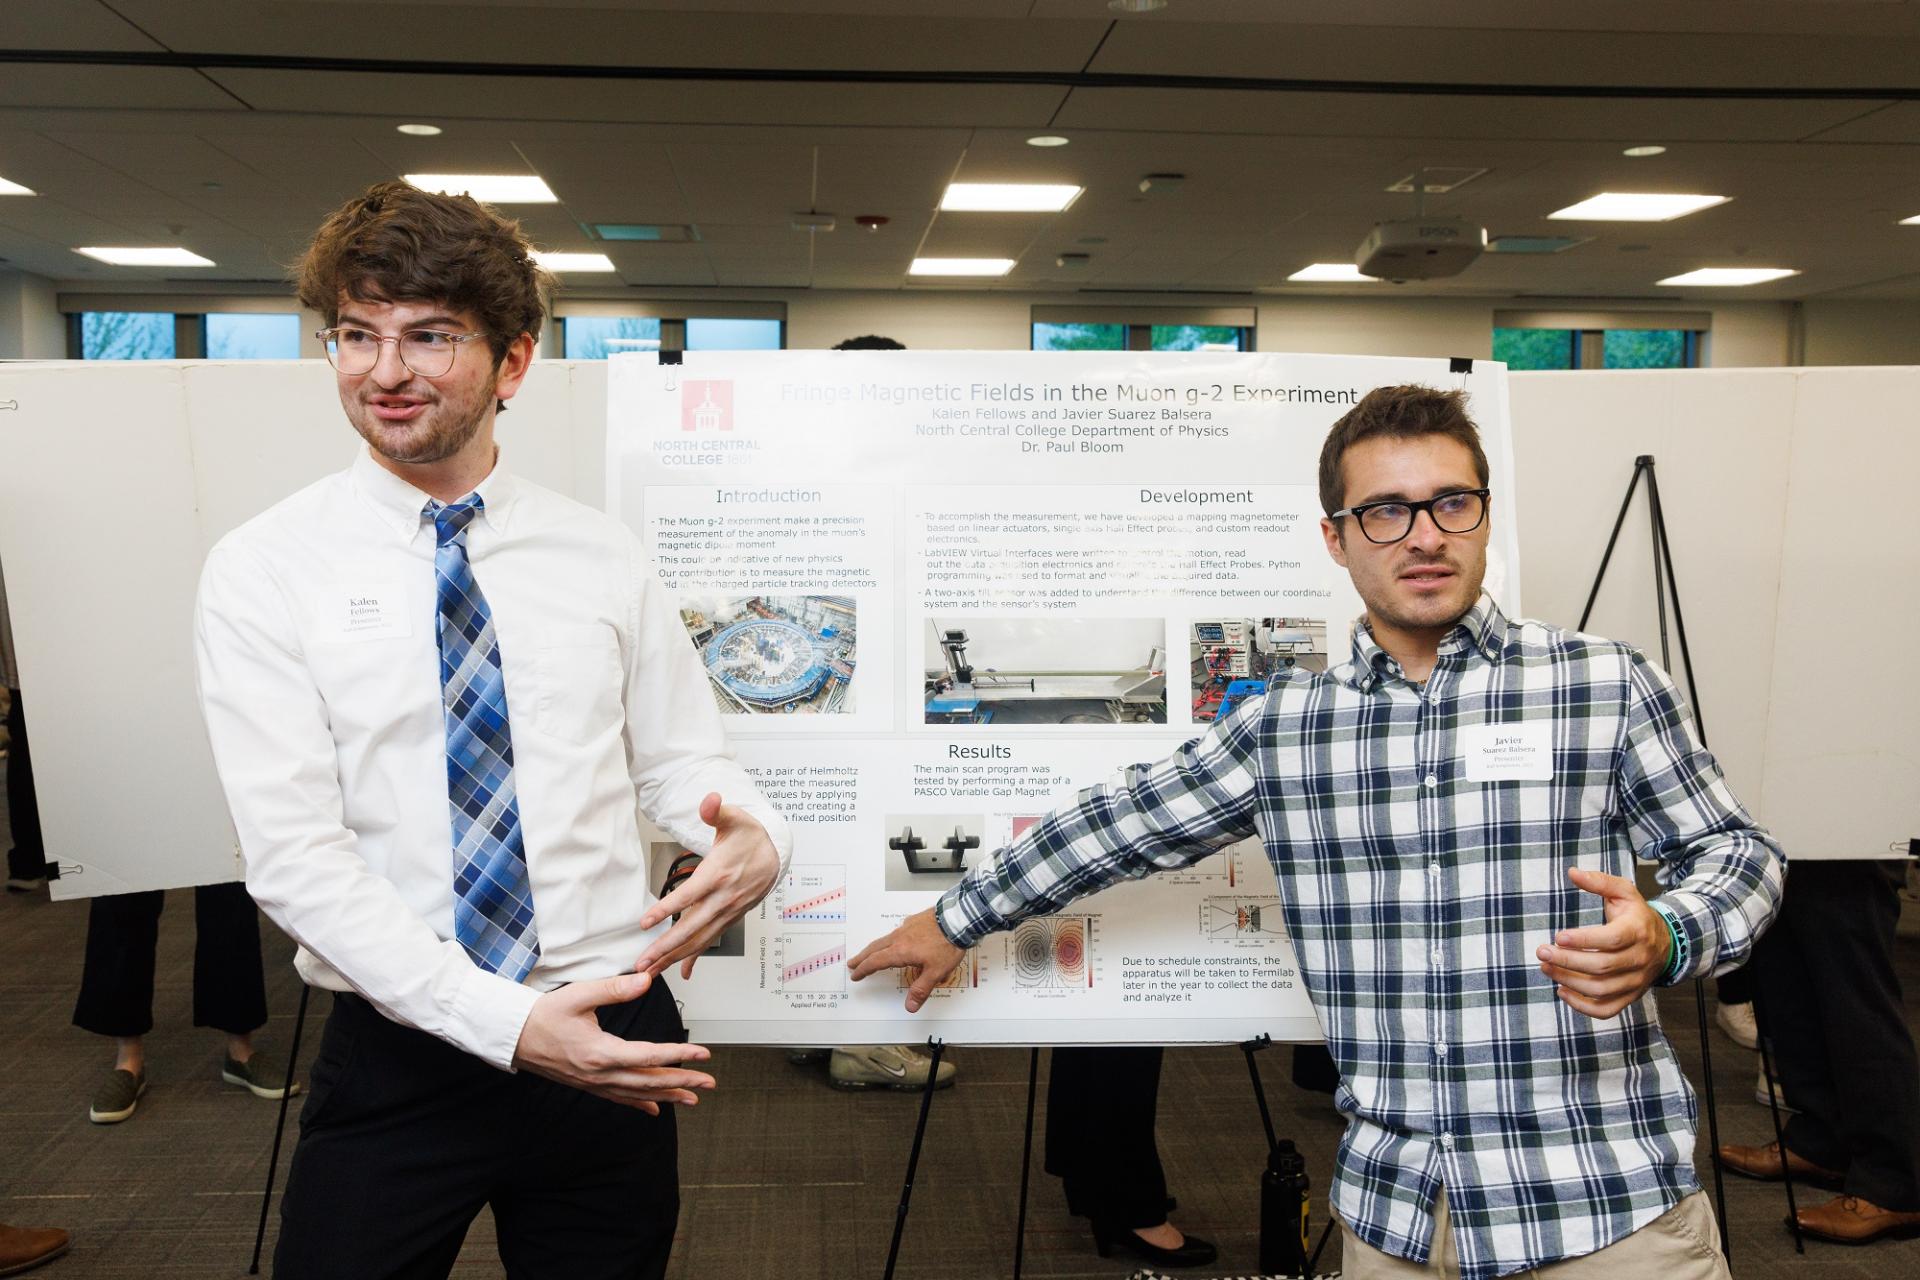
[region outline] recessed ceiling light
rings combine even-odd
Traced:
[[[439,126],[423,123],[404,123],[396,126],[397,131],[405,135],[422,137],[437,136],[443,133],[443,129]]]
[[[540,266],[551,272],[613,272],[616,268],[608,256],[600,253],[584,252],[536,251],[532,255]]]
[[[0,177],[0,195],[24,195],[29,196],[37,194],[34,190]]]
[[[441,194],[467,194],[482,202],[497,204],[536,203],[556,203],[558,198],[539,175],[415,174],[405,174],[404,179],[411,184],[424,190]]]
[[[1377,283],[1379,279],[1362,274],[1353,263],[1316,263],[1302,269],[1287,277],[1289,281],[1306,282]]]
[[[1005,276],[1017,264],[1011,259],[973,258],[923,258],[914,258],[909,270],[909,275],[930,276],[959,276],[990,277]]]
[[[1901,219],[1897,225],[1920,225],[1920,214],[1915,216]]]
[[[1082,193],[1083,187],[1067,184],[1015,184],[953,183],[947,188],[940,205],[943,211],[1057,212],[1069,206]]]
[[[1657,156],[1665,153],[1667,148],[1660,145],[1640,145],[1624,149],[1622,153],[1625,157],[1640,158]]]
[[[1727,202],[1731,198],[1717,195],[1669,193],[1632,193],[1605,192],[1549,214],[1550,219],[1612,221],[1663,222]]]
[[[1705,268],[1659,280],[1655,284],[1665,286],[1718,286],[1725,287],[1746,286],[1768,282],[1799,274],[1798,270],[1778,268]]]
[[[1038,135],[1026,139],[1027,145],[1042,148],[1051,148],[1069,145],[1070,139],[1057,135]]]
[[[79,247],[74,251],[110,265],[140,266],[211,267],[217,265],[213,261],[180,247]]]

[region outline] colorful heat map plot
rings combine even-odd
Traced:
[[[1023,922],[1015,930],[1010,945],[1014,985],[1023,988],[1084,989],[1093,986],[1093,969],[1087,954],[1089,921],[1084,917],[1051,917]]]

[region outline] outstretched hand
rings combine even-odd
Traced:
[[[1605,918],[1604,924],[1560,931],[1552,942],[1536,949],[1542,973],[1556,982],[1556,996],[1574,1010],[1597,1019],[1610,1018],[1641,997],[1664,972],[1671,955],[1671,941],[1664,918],[1649,906],[1632,880],[1575,866],[1568,876],[1578,888],[1603,898]]]
[[[913,1013],[922,1008],[940,982],[953,972],[965,954],[964,950],[949,941],[939,926],[933,911],[929,909],[908,917],[898,928],[864,948],[850,963],[851,976],[856,981],[885,970],[904,968],[913,971],[905,1002],[906,1011]]]
[[[671,928],[654,940],[636,963],[635,970],[652,975],[681,960],[681,976],[690,976],[696,959],[711,945],[720,933],[764,897],[778,875],[780,857],[763,826],[743,810],[723,803],[719,793],[708,793],[699,809],[701,820],[715,829],[712,847],[692,873],[676,890],[655,902],[640,918],[641,927],[649,930],[667,918],[679,916]]]
[[[513,1060],[513,1066],[657,1116],[660,1102],[690,1106],[698,1102],[695,1091],[714,1088],[712,1076],[676,1064],[706,1062],[709,1050],[696,1044],[627,1041],[602,1029],[594,1010],[606,1005],[630,1002],[646,993],[653,979],[648,974],[624,974],[604,979],[575,982],[544,994],[536,1001],[522,1029]]]

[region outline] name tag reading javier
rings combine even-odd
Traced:
[[[1537,721],[1509,724],[1466,726],[1460,731],[1467,781],[1475,783],[1509,781],[1544,781],[1553,778],[1552,727],[1550,722]]]
[[[389,583],[335,588],[331,595],[334,617],[333,638],[341,640],[360,640],[406,637],[412,635],[412,624],[407,612],[405,591],[397,584]]]

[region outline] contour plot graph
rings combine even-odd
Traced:
[[[847,980],[845,938],[836,934],[806,934],[802,935],[777,935],[775,943],[774,963],[779,989],[786,993],[827,992],[844,994]]]
[[[1286,939],[1287,935],[1278,897],[1209,897],[1204,900],[1200,909],[1200,927],[1203,935],[1218,940],[1265,941]]]
[[[1094,975],[1088,952],[1090,929],[1087,917],[1048,917],[1024,922],[1015,929],[1009,944],[1013,982],[1016,987],[1030,989],[1083,989],[1092,987]]]
[[[777,920],[783,924],[844,924],[846,920],[846,877],[844,865],[826,866],[796,866],[789,870],[775,890],[773,906]]]

